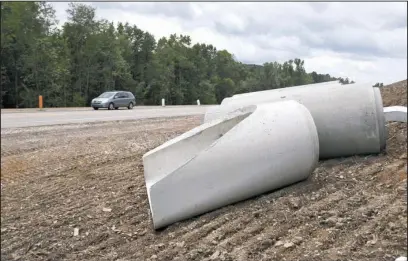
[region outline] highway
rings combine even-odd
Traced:
[[[198,115],[203,115],[207,109],[214,105],[203,105],[199,106],[189,105],[187,106],[168,106],[164,107],[158,106],[138,106],[133,108],[133,110],[124,109],[116,110],[94,110],[91,108],[53,108],[40,110],[38,109],[1,109],[1,128],[12,128],[27,127],[51,125],[96,122],[106,121],[127,120],[150,118]]]

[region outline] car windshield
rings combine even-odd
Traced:
[[[98,95],[98,98],[108,98],[112,97],[115,93],[116,92],[106,92],[102,93],[99,97]]]

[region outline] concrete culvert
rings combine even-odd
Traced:
[[[269,92],[274,91],[276,90],[273,89],[271,90],[265,90],[261,91],[253,92],[246,93],[236,94],[231,97],[226,98],[222,100],[221,105],[227,105],[231,100],[239,98],[239,99],[243,98],[247,98],[252,96],[255,95],[267,95]],[[296,86],[298,88],[303,87],[307,87],[326,86],[341,86],[342,84],[338,81],[328,81],[330,82],[326,82],[311,84]]]
[[[147,153],[143,156],[144,172],[153,223],[156,229],[212,210],[236,202],[306,179],[310,175],[317,165],[319,152],[319,145],[316,127],[309,111],[302,105],[294,101],[285,101],[241,108],[220,118],[197,127],[169,141]]]
[[[365,154],[378,153],[385,148],[386,136],[385,121],[381,95],[378,88],[374,88],[368,84],[357,84],[343,85],[332,83],[334,84],[302,86],[285,88],[251,93],[228,98],[228,102],[211,108],[205,113],[204,122],[208,122],[223,116],[239,107],[280,101],[285,100],[295,100],[302,104],[308,108],[314,119],[318,131],[320,146],[320,159]]]

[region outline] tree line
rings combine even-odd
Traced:
[[[304,61],[298,58],[281,63],[271,62],[260,65],[245,64],[238,61],[226,50],[218,50],[213,45],[200,43],[193,44],[190,36],[173,34],[167,37],[157,39],[150,33],[128,23],[114,23],[103,19],[97,20],[95,16],[96,8],[80,3],[71,3],[67,11],[68,19],[62,26],[58,26],[53,7],[45,2],[1,2],[1,99],[2,107],[38,107],[38,95],[44,96],[44,106],[51,107],[89,106],[91,100],[103,92],[110,90],[124,90],[134,92],[138,104],[158,105],[163,97],[168,105],[194,104],[198,98],[202,104],[211,104],[220,103],[223,98],[239,93],[272,89],[341,79],[326,74],[306,73],[304,66]]]

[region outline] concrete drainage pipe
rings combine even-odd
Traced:
[[[314,169],[318,161],[319,153],[319,145],[316,127],[309,111],[302,105],[294,101],[285,101],[241,108],[213,121],[208,122],[185,133],[143,155],[144,172],[151,213],[155,229],[201,214],[232,203],[306,179]]]
[[[309,110],[313,117],[318,131],[320,146],[320,158],[331,158],[363,154],[378,153],[385,148],[386,136],[385,121],[381,95],[379,89],[371,87],[369,84],[358,84],[342,85],[334,84],[316,85],[292,87],[252,93],[229,98],[227,103],[222,105],[210,108],[205,115],[204,122],[208,122],[223,116],[239,107],[257,104],[267,103],[285,100],[295,100],[302,104]]]
[[[245,93],[240,94],[236,94],[231,97],[223,99],[221,103],[221,105],[228,105],[231,100],[235,100],[235,102],[237,98],[241,99],[243,98],[245,99],[252,96],[263,95],[268,95],[269,92],[274,92],[275,90],[273,89],[271,90],[267,90],[255,92]],[[296,86],[296,88],[304,87],[308,87],[327,86],[341,86],[342,84],[337,81],[328,81],[330,82],[325,82],[312,84]]]

